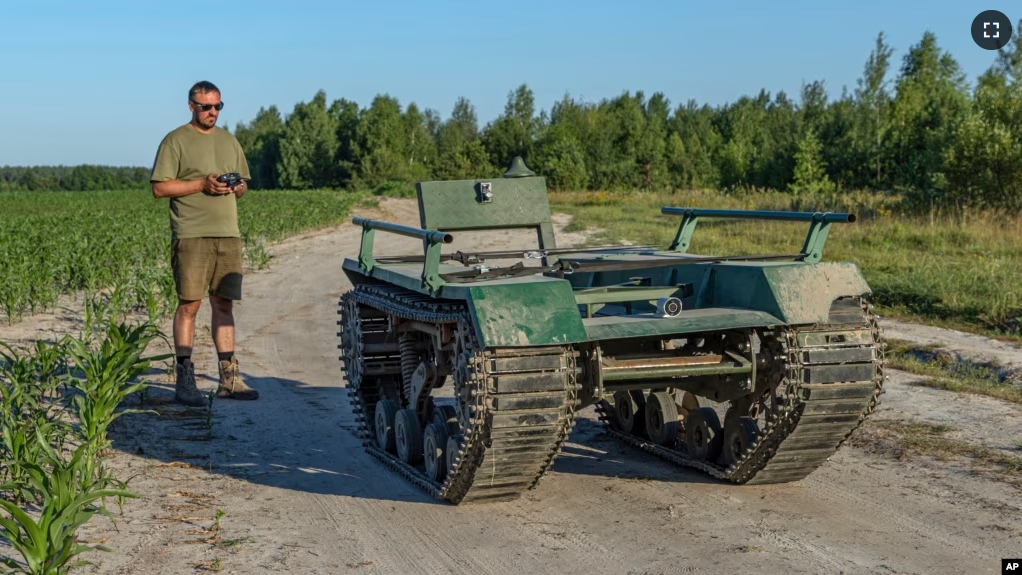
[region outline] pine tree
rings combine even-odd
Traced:
[[[828,193],[834,191],[834,185],[827,175],[826,166],[822,156],[822,145],[813,128],[808,126],[799,141],[795,157],[794,180],[790,187],[791,191],[797,194],[809,194]]]

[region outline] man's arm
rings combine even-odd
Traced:
[[[168,180],[156,182],[152,182],[152,191],[154,198],[167,198],[181,197],[201,192],[207,192],[216,195],[221,195],[232,192],[226,184],[217,181],[218,174],[210,174],[205,178],[193,180]]]
[[[177,178],[180,156],[177,146],[167,136],[159,145],[154,162],[150,178],[153,197],[157,199],[168,197],[181,197],[202,191],[202,180],[186,181]]]
[[[152,193],[154,198],[171,198],[187,196],[202,191],[205,180],[202,179],[198,180],[171,180],[156,182],[152,182]]]

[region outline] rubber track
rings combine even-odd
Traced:
[[[470,419],[460,418],[460,447],[446,478],[440,483],[431,480],[417,467],[378,447],[373,430],[373,405],[378,398],[375,390],[365,389],[360,394],[349,379],[349,395],[358,425],[356,432],[368,453],[434,497],[454,503],[491,502],[517,499],[525,491],[534,487],[549,468],[575,423],[575,411],[578,406],[577,353],[569,347],[511,348],[495,350],[478,348],[469,314],[463,302],[436,299],[395,286],[361,285],[343,295],[339,303],[341,348],[346,350],[347,307],[353,302],[407,319],[431,323],[455,324],[471,343],[466,362],[468,379],[463,383],[470,407]],[[366,368],[394,361],[392,352],[386,360],[364,353]],[[347,371],[347,358],[342,356]],[[455,387],[456,396],[462,391]]]
[[[783,329],[776,344],[780,348],[785,376],[785,402],[780,416],[767,423],[754,444],[749,447],[738,461],[727,466],[690,457],[684,444],[676,448],[669,448],[615,429],[613,407],[605,400],[597,403],[596,410],[608,433],[625,443],[682,466],[698,469],[718,479],[738,484],[762,484],[795,481],[809,475],[829,458],[874,410],[883,391],[885,358],[882,331],[868,303],[860,301],[867,320],[865,324],[835,324],[799,329]],[[805,381],[806,373],[816,364],[804,361],[804,348],[799,345],[797,336],[815,332],[855,331],[868,328],[872,333],[875,371],[872,386],[861,384],[832,384],[825,386],[811,386]],[[840,345],[830,346],[813,346],[812,350],[839,349]]]

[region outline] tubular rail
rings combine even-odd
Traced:
[[[718,218],[751,219],[786,221],[801,221],[811,223],[802,249],[803,261],[809,263],[816,263],[820,261],[831,223],[852,223],[856,221],[856,215],[849,213],[821,212],[802,212],[684,208],[666,206],[661,208],[661,213],[667,215],[681,215],[682,219],[669,250],[680,252],[686,252],[690,245],[692,236],[699,218]]]
[[[371,273],[377,263],[373,256],[374,236],[376,230],[386,231],[400,235],[422,239],[424,248],[422,279],[422,286],[430,291],[434,295],[443,286],[444,281],[439,274],[439,267],[442,244],[451,244],[454,238],[451,234],[434,230],[421,229],[388,222],[360,217],[354,217],[351,222],[362,227],[361,245],[358,259],[360,268],[367,273]]]

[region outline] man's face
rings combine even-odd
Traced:
[[[200,92],[195,94],[189,104],[191,110],[193,115],[193,121],[199,125],[206,128],[211,128],[215,126],[219,112],[214,105],[222,104],[219,92]]]

